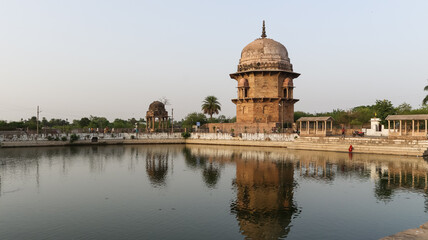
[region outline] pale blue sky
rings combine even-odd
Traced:
[[[280,42],[286,46],[295,71],[302,74],[295,82],[295,97],[301,100],[295,105],[295,110],[314,112],[329,111],[336,108],[347,109],[355,106],[373,104],[376,99],[389,99],[396,105],[406,102],[418,108],[424,96],[423,87],[428,84],[428,1],[361,0],[357,1],[324,0],[300,1],[121,1],[92,0],[76,1],[38,1],[0,0],[0,119],[17,120],[35,115],[37,104],[42,110],[41,117],[73,119],[91,115],[104,116],[110,119],[119,118],[144,117],[150,103],[164,96],[170,100],[176,119],[180,119],[190,112],[199,111],[203,98],[208,95],[217,95],[222,105],[222,115],[235,116],[235,105],[229,100],[236,97],[236,82],[229,78],[229,73],[235,72],[243,47],[260,36],[262,19],[266,20],[268,37]]]

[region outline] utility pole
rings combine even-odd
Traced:
[[[172,111],[171,122],[171,133],[173,133],[173,118],[174,120],[173,115],[173,109],[172,107]]]
[[[36,131],[37,135],[36,140],[37,140],[39,133],[39,125],[38,127],[39,123],[38,125],[39,121],[39,115],[40,111],[39,110],[39,106],[37,106],[37,110],[36,125]]]

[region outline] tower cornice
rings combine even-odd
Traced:
[[[298,78],[300,75],[300,73],[293,72],[289,71],[275,69],[269,70],[270,69],[267,69],[263,70],[253,70],[237,72],[229,74],[229,75],[232,79],[236,79],[243,76],[243,75],[247,75],[253,73],[271,74],[273,73],[286,74],[290,75],[294,78]]]

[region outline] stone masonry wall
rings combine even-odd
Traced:
[[[110,133],[106,134],[102,133],[76,133],[79,137],[80,140],[87,140],[93,137],[97,137],[100,139],[118,140],[123,139],[166,139],[176,139],[181,138],[181,133],[139,133],[138,135],[135,133],[113,133],[115,134]],[[0,142],[7,141],[31,141],[36,140],[36,134],[0,134]],[[61,139],[63,136],[69,139],[71,134],[39,134],[37,140],[47,140],[49,136]]]
[[[226,133],[192,133],[190,139],[211,140],[232,140],[255,141],[283,141],[290,142],[295,140],[298,136],[297,134],[278,134],[250,133],[243,133],[239,136],[234,137],[230,135],[232,134]]]

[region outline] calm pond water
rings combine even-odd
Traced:
[[[91,147],[0,149],[0,239],[279,239],[377,239],[410,228],[416,227],[428,220],[427,163],[423,158],[366,155],[304,151],[291,151],[287,149],[169,145],[139,145],[135,146],[103,146]]]

